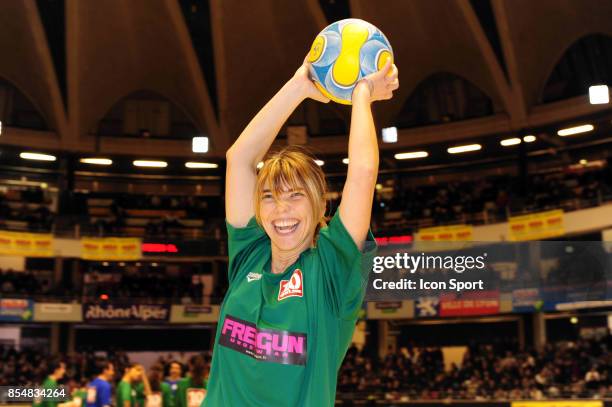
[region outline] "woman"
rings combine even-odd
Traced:
[[[174,407],[172,391],[170,385],[163,381],[163,366],[160,364],[154,364],[150,370],[149,377],[148,377],[151,390],[151,394],[146,399],[146,403],[144,407]]]
[[[193,355],[189,361],[189,371],[187,377],[179,380],[177,388],[176,397],[174,404],[175,407],[199,407],[202,403],[206,394],[207,382],[205,377],[206,371],[206,363],[204,359],[201,355]]]
[[[308,63],[304,62],[295,74],[252,120],[227,153],[226,195],[226,214],[229,254],[229,288],[221,308],[205,407],[248,406],[332,406],[335,401],[337,372],[351,339],[370,268],[364,260],[370,257],[375,246],[369,228],[371,209],[378,169],[378,145],[371,109],[372,102],[391,98],[398,86],[397,69],[390,62],[380,71],[369,76],[358,83],[352,94],[352,116],[348,149],[349,165],[341,203],[328,226],[325,221],[325,177],[310,155],[294,149],[286,149],[268,158],[257,175],[256,165],[264,157],[283,124],[298,105],[307,98],[328,102],[308,77]]]

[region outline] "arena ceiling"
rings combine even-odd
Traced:
[[[56,150],[159,156],[192,157],[190,140],[124,137],[120,134],[98,137],[99,123],[116,104],[129,95],[142,90],[158,93],[181,110],[199,132],[211,136],[210,158],[219,158],[256,112],[295,71],[317,33],[334,19],[349,17],[363,18],[382,28],[393,45],[402,85],[393,100],[375,106],[379,126],[393,125],[406,102],[424,80],[439,72],[451,73],[471,83],[489,98],[494,109],[489,116],[456,122],[400,130],[399,143],[384,148],[398,148],[459,139],[472,136],[499,135],[596,113],[610,107],[589,105],[584,95],[550,103],[542,103],[544,86],[569,46],[592,33],[612,36],[612,3],[608,0],[394,0],[293,0],[128,0],[9,0],[0,2],[0,54],[0,76],[21,91],[46,120],[49,131],[27,131],[11,127],[0,137],[0,143]],[[290,120],[295,123],[308,122],[307,116],[329,115],[347,123],[349,110],[333,106],[314,106],[308,104]],[[316,150],[342,155],[346,150],[346,133],[313,138],[310,144]]]

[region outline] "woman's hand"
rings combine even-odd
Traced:
[[[371,74],[362,79],[356,86],[352,94],[353,101],[357,97],[368,97],[369,101],[372,102],[382,100],[388,100],[392,98],[394,90],[398,89],[399,86],[398,71],[397,67],[389,59],[383,68],[377,72]]]
[[[304,98],[310,98],[327,104],[330,100],[317,89],[310,77],[310,63],[308,62],[306,57],[303,62],[303,63],[298,69],[291,80],[291,81],[295,82]]]

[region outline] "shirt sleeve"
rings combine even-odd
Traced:
[[[229,263],[228,278],[230,286],[241,267],[244,260],[251,253],[261,244],[266,241],[267,237],[265,232],[256,221],[253,216],[245,227],[237,228],[231,225],[226,220],[226,224],[228,235],[228,249]]]
[[[364,298],[373,259],[376,249],[376,244],[372,232],[368,231],[363,251],[359,250],[353,239],[343,224],[338,210],[327,226],[321,229],[317,243],[317,249],[322,263],[322,275],[325,291],[324,300],[333,313],[344,319],[356,319]]]

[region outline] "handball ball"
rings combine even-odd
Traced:
[[[325,96],[338,103],[350,105],[352,92],[358,81],[366,76],[383,68],[389,58],[393,63],[393,53],[390,43],[382,32],[375,26],[365,21],[358,19],[343,19],[328,26],[315,38],[307,58],[311,64],[310,75],[316,86]]]

